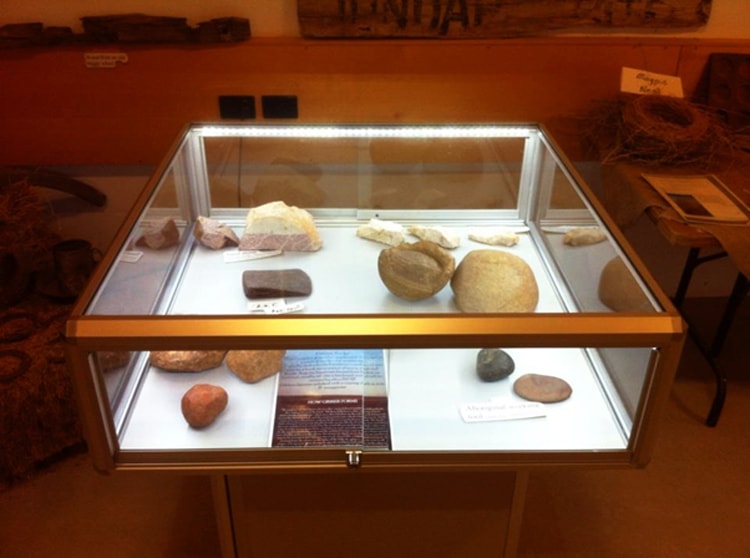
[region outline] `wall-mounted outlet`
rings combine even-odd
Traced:
[[[262,110],[264,118],[298,118],[298,100],[296,95],[263,95],[261,99]]]
[[[228,95],[226,96],[219,96],[219,109],[220,117],[226,119],[256,119],[255,97],[242,95]]]

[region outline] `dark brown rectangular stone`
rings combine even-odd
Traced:
[[[286,269],[282,270],[245,270],[242,277],[243,289],[246,297],[250,299],[309,296],[312,291],[312,285],[310,277],[303,271],[299,269]]]

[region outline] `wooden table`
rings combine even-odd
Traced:
[[[682,307],[695,269],[702,264],[724,257],[730,258],[738,269],[737,276],[713,338],[707,346],[696,334],[693,327],[688,328],[692,337],[712,368],[716,378],[716,394],[706,419],[707,426],[715,426],[718,422],[726,397],[727,385],[726,377],[716,360],[720,352],[740,304],[750,290],[750,224],[732,225],[711,223],[698,225],[685,222],[642,177],[642,173],[657,174],[716,174],[746,205],[750,206],[750,155],[740,154],[716,162],[708,168],[642,166],[628,163],[621,163],[604,166],[604,205],[618,224],[623,227],[632,223],[644,212],[669,244],[688,248],[688,254],[674,298],[674,305],[681,310],[686,321],[691,324]]]

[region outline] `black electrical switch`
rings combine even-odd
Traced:
[[[256,117],[255,100],[255,96],[227,95],[229,96],[219,96],[219,107],[220,117],[226,119],[253,119]]]
[[[262,111],[264,118],[298,118],[298,100],[296,95],[266,95],[261,98]]]

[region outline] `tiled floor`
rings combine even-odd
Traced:
[[[693,345],[688,344],[672,395],[653,460],[646,469],[538,472],[531,474],[519,556],[523,558],[744,558],[750,557],[750,379],[748,372],[746,340],[750,331],[750,303],[745,303],[720,360],[729,373],[729,395],[722,418],[715,429],[702,424],[713,394],[713,377]],[[93,471],[85,455],[79,454],[62,460],[36,476],[0,494],[0,555],[4,558],[64,557],[147,558],[216,557],[220,554],[208,479],[197,476],[124,472],[105,477]],[[709,331],[714,303],[697,304],[698,314],[709,316],[702,322]]]

